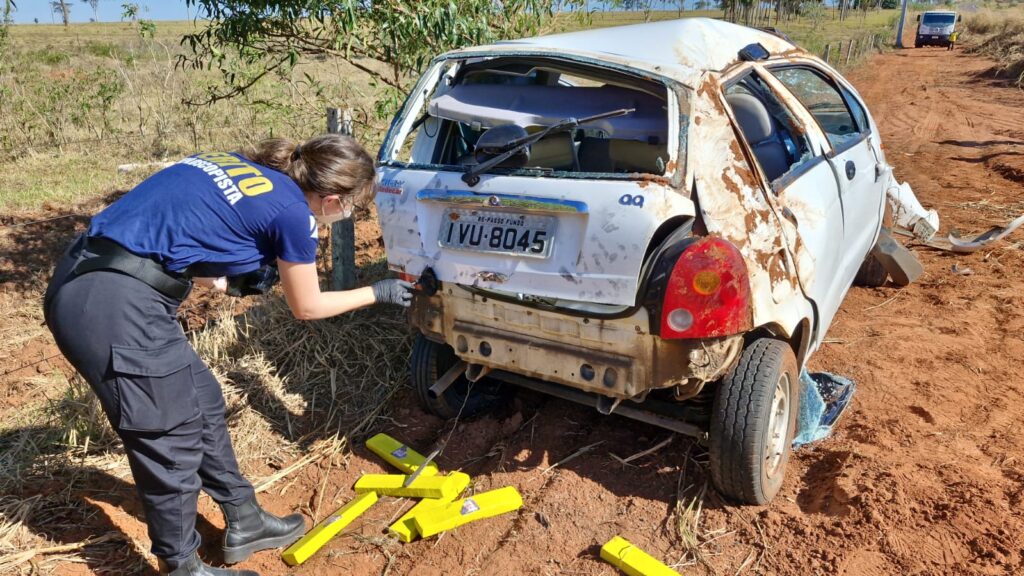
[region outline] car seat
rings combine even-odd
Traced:
[[[737,121],[757,160],[770,182],[775,180],[787,172],[791,164],[786,147],[766,106],[761,100],[749,94],[735,93],[726,95],[726,99],[733,111]]]

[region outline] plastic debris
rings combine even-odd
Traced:
[[[957,264],[953,264],[951,268],[951,273],[967,276],[973,275],[974,273],[973,269],[966,267],[961,267]]]
[[[895,224],[911,231],[918,238],[924,241],[930,241],[939,229],[939,214],[934,210],[927,210],[921,205],[909,184],[905,182],[901,183],[891,180],[890,185],[887,189],[887,195],[892,211]]]
[[[872,254],[883,266],[897,286],[906,286],[913,282],[923,274],[924,268],[914,254],[893,239],[886,229],[881,229],[877,242]]]
[[[1001,227],[994,227],[970,240],[965,240],[951,234],[948,239],[951,245],[951,251],[958,253],[970,253],[978,250],[989,244],[1005,237],[1024,224],[1024,214],[1017,218],[1005,226]]]
[[[615,566],[630,576],[681,576],[678,572],[670,568],[620,536],[615,536],[602,547],[600,552],[601,558]]]
[[[820,440],[830,436],[835,424],[849,405],[856,388],[855,382],[846,378],[825,372],[811,374],[804,370],[800,378],[801,386],[800,407],[797,419],[797,430],[793,442],[794,448]]]

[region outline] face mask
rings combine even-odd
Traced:
[[[328,225],[344,219],[350,218],[352,213],[352,208],[345,206],[341,212],[330,214],[323,214],[324,207],[321,203],[321,214],[315,216],[315,218],[319,224]]]

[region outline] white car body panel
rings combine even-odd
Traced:
[[[694,203],[664,184],[598,180],[555,179],[515,176],[484,175],[473,191],[459,179],[462,174],[382,168],[376,198],[390,265],[393,269],[417,276],[429,265],[440,280],[470,286],[541,297],[613,305],[631,306],[635,303],[644,252],[653,233],[664,220],[673,216],[694,216]],[[587,212],[537,212],[558,215],[557,239],[550,258],[517,258],[499,254],[453,250],[442,247],[437,243],[445,207],[471,205],[424,199],[424,191],[478,199],[472,206],[487,209],[492,198],[503,199],[516,196],[556,201],[577,200]],[[626,196],[643,199],[643,206],[621,200]]]
[[[687,19],[519,40],[451,52],[435,61],[415,88],[380,150],[376,201],[391,269],[417,276],[430,267],[441,281],[507,293],[598,305],[631,306],[637,303],[644,255],[657,228],[675,217],[699,216],[708,234],[724,238],[739,248],[747,267],[751,289],[753,327],[768,327],[787,339],[805,325],[804,351],[808,353],[819,345],[864,255],[871,249],[880,227],[882,203],[874,201],[874,189],[841,191],[826,161],[778,194],[773,193],[758,168],[750,164],[721,91],[722,79],[751,68],[763,71],[762,62],[738,62],[738,50],[759,42],[779,61],[812,63],[842,83],[836,71],[775,35],[711,19]],[[614,179],[484,174],[476,187],[464,183],[459,172],[403,163],[403,145],[428,99],[446,93],[442,76],[454,77],[461,61],[499,56],[544,56],[636,72],[667,83],[670,162],[664,175]],[[514,257],[442,248],[437,241],[445,206],[475,202],[484,210],[490,201],[522,197],[577,206],[576,212],[559,213],[559,244],[548,259]],[[812,144],[824,155],[832,149],[805,108],[791,106]],[[857,172],[874,177],[876,163],[888,171],[874,135],[866,151],[876,157],[868,164],[864,151],[858,151]],[[835,221],[840,193],[851,202],[872,198],[849,212],[859,234],[843,237],[842,209]],[[411,157],[423,157],[436,143],[421,135],[408,149]],[[680,131],[680,117],[690,120],[681,140],[672,136]],[[764,72],[773,90],[786,90]],[[673,90],[689,92],[683,98]]]

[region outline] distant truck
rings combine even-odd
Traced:
[[[928,11],[918,16],[918,27],[914,47],[919,48],[926,45],[948,47],[950,43],[950,36],[954,31],[955,25],[963,18],[953,11]]]

